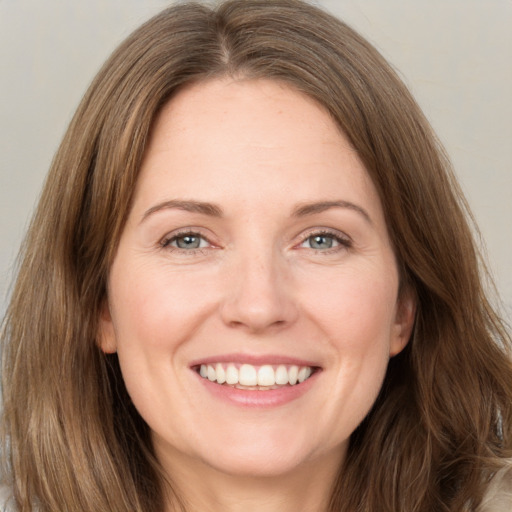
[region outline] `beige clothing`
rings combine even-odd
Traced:
[[[509,466],[499,471],[493,479],[481,504],[478,508],[477,512],[512,512],[512,460]]]
[[[7,486],[1,485],[0,486],[0,512],[14,512],[14,508],[10,504],[12,500],[11,499],[11,495],[10,490]]]

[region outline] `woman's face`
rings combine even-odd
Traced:
[[[327,113],[312,100],[287,86],[269,81],[239,81],[219,79],[186,87],[166,105],[156,121],[142,167],[131,210],[110,272],[107,304],[101,317],[100,344],[105,353],[117,351],[125,383],[135,406],[151,429],[155,450],[164,467],[214,468],[229,474],[276,475],[330,461],[336,466],[342,460],[349,437],[368,412],[379,393],[389,358],[404,348],[410,334],[414,306],[409,298],[398,299],[397,268],[378,195],[357,154]]]

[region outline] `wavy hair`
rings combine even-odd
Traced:
[[[405,350],[390,361],[382,391],[368,416],[352,435],[348,453],[332,492],[330,511],[429,512],[475,510],[492,476],[502,467],[512,448],[512,391],[511,340],[502,322],[489,303],[482,283],[486,275],[474,238],[471,216],[441,146],[408,90],[375,48],[343,22],[300,0],[229,0],[214,8],[190,2],[166,9],[130,35],[103,66],[84,97],[56,155],[22,249],[17,278],[2,329],[3,438],[3,473],[20,511],[93,510],[136,512],[163,510],[168,486],[155,458],[148,429],[130,401],[122,379],[116,355],[105,355],[97,345],[99,313],[106,294],[107,277],[130,205],[152,123],[162,106],[183,86],[213,77],[260,78],[281,81],[309,95],[328,111],[356,149],[378,191],[401,273],[401,282],[417,295],[417,315],[412,339]]]

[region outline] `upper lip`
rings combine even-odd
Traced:
[[[250,364],[254,366],[273,365],[293,365],[305,367],[314,367],[318,368],[321,366],[318,363],[313,361],[284,355],[274,354],[267,354],[263,355],[235,353],[231,353],[229,354],[221,354],[202,358],[195,360],[190,363],[190,367],[196,367],[202,365],[220,363],[229,363]]]

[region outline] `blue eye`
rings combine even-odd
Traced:
[[[191,233],[184,233],[175,235],[170,238],[166,239],[163,243],[163,247],[168,247],[186,251],[189,250],[193,250],[208,247],[209,243],[207,240],[197,233]]]
[[[326,251],[330,249],[335,249],[339,247],[348,247],[351,245],[349,240],[343,238],[332,233],[316,233],[309,236],[302,242],[301,247],[309,248],[320,251]]]
[[[332,248],[336,243],[333,236],[321,235],[314,235],[309,237],[308,237],[307,241],[310,247],[314,249],[320,249],[320,250]]]

